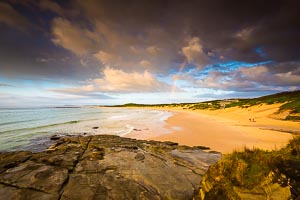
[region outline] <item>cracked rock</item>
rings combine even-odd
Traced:
[[[182,147],[176,143],[138,140],[109,135],[98,135],[96,136],[75,136],[62,138],[58,139],[56,144],[52,145],[50,149],[40,153],[20,152],[0,153],[0,195],[1,199],[22,200],[32,199],[45,200],[63,199],[67,200],[106,199],[114,199],[118,200],[127,199],[147,199],[151,200],[160,199],[192,199],[194,190],[199,187],[200,181],[208,166],[218,161],[222,155],[214,154],[190,147]]]

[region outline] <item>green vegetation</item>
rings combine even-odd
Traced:
[[[226,105],[227,109],[229,107],[233,107],[237,106],[245,108],[256,105],[263,104],[268,104],[268,105],[276,103],[285,103],[280,108],[280,110],[285,110],[289,109],[293,113],[300,113],[300,91],[294,91],[292,92],[284,92],[266,96],[250,99],[239,99],[235,102],[229,103],[231,104]]]
[[[121,105],[109,106],[110,107],[154,107],[152,106],[158,107],[171,106],[176,107],[174,106],[178,106],[181,104],[140,104],[132,103],[129,103]]]
[[[290,116],[290,115],[286,117],[285,120],[298,121],[300,121],[300,116]]]
[[[277,112],[278,113],[285,111],[289,111],[289,115],[284,120],[289,120],[300,121],[300,90],[296,91],[279,93],[262,97],[250,99],[234,99],[220,100],[208,101],[196,103],[184,103],[162,104],[140,104],[130,103],[122,105],[112,106],[115,107],[163,107],[179,107],[184,109],[197,110],[204,110],[206,109],[211,110],[224,109],[233,107],[237,107],[246,108],[257,105],[266,104],[282,103],[282,104]]]
[[[216,110],[221,108],[221,102],[220,100],[216,100],[214,101],[210,101],[198,103],[193,104],[188,106],[188,109],[194,109],[192,110],[201,109],[205,109]]]
[[[298,90],[299,91],[288,92],[284,92],[272,95],[265,96],[257,98],[249,99],[240,99],[227,105],[226,104],[226,108],[238,106],[242,108],[247,108],[255,105],[266,104],[270,105],[271,104],[278,103],[282,103],[282,104],[277,112],[278,113],[285,111],[289,111],[289,115],[284,119],[287,120],[292,120],[296,121],[300,120],[300,115],[299,117],[300,111],[300,91]]]
[[[300,93],[297,100],[295,97],[295,99],[290,101],[287,103],[283,104],[280,108],[280,110],[285,110],[287,109],[291,110],[291,113],[300,113]]]
[[[280,150],[268,151],[257,149],[251,149],[245,148],[244,151],[236,151],[231,154],[223,156],[223,158],[215,165],[211,166],[208,172],[203,179],[201,185],[202,189],[202,199],[204,193],[205,199],[215,199],[214,197],[218,197],[217,199],[241,199],[243,195],[242,192],[251,192],[255,193],[261,190],[266,196],[270,196],[276,183],[279,187],[285,187],[289,190],[288,185],[292,186],[294,198],[298,195],[300,196],[300,138],[298,137],[290,141],[286,148]],[[201,192],[198,193],[201,197]]]

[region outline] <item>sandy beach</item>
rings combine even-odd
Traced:
[[[196,146],[198,145],[210,147],[212,150],[219,151],[223,153],[227,153],[247,147],[251,148],[255,147],[267,150],[278,149],[286,145],[293,136],[291,133],[300,133],[300,123],[298,122],[284,121],[271,118],[272,114],[276,111],[280,105],[275,104],[273,105],[266,105],[254,106],[246,109],[238,108],[230,108],[223,110],[217,110],[213,111],[205,110],[185,110],[182,108],[167,107],[161,108],[150,108],[153,109],[160,109],[168,111],[172,111],[175,114],[167,120],[166,128],[172,130],[172,133],[159,135],[151,138],[148,137],[144,139],[150,139],[162,141],[171,141],[186,145]],[[250,123],[249,117],[252,119]]]

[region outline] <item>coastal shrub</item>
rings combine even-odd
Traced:
[[[224,165],[227,166],[225,172],[224,177],[230,177],[230,181],[231,181],[233,185],[240,186],[251,189],[252,188],[261,182],[264,177],[270,173],[271,169],[269,163],[273,161],[270,160],[270,152],[258,149],[253,149],[245,148],[243,152],[235,151],[230,155],[225,156],[225,161]]]
[[[218,163],[210,167],[207,173],[202,180],[200,190],[196,194],[197,199],[200,195],[201,199],[240,199],[241,191],[246,192],[243,194],[255,193],[262,189],[267,197],[272,194],[271,188],[274,183],[279,184],[279,187],[286,187],[290,184],[293,199],[296,199],[300,194],[300,137],[294,137],[286,147],[279,150],[268,151],[257,149],[252,149],[246,148],[242,151],[235,151],[230,154],[224,155]]]
[[[291,101],[285,104],[284,104],[280,107],[280,111],[283,110],[291,110],[291,113],[297,114],[295,113],[300,113],[300,96],[298,100]]]
[[[257,98],[249,99],[237,99],[237,100],[226,105],[226,108],[235,107],[247,108],[251,106],[263,104],[268,104],[268,105],[276,103],[283,103],[285,104],[281,105],[278,112],[283,112],[281,111],[289,110],[291,114],[296,114],[300,113],[300,91],[298,90],[299,91],[288,92],[284,92],[272,95],[265,96]],[[299,116],[289,116],[285,119],[288,120],[299,120]]]
[[[286,117],[285,120],[294,121],[300,121],[300,116],[292,116],[290,115]]]

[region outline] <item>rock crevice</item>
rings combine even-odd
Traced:
[[[196,147],[192,147],[180,146],[176,143],[138,140],[108,135],[100,135],[98,136],[75,136],[62,138],[58,139],[56,143],[43,152],[36,153],[26,152],[13,152],[0,154],[0,196],[4,199],[37,199],[41,200],[92,199],[186,199],[192,199],[194,190],[199,186],[200,181],[208,166],[218,161],[221,156],[219,153],[204,151]]]

